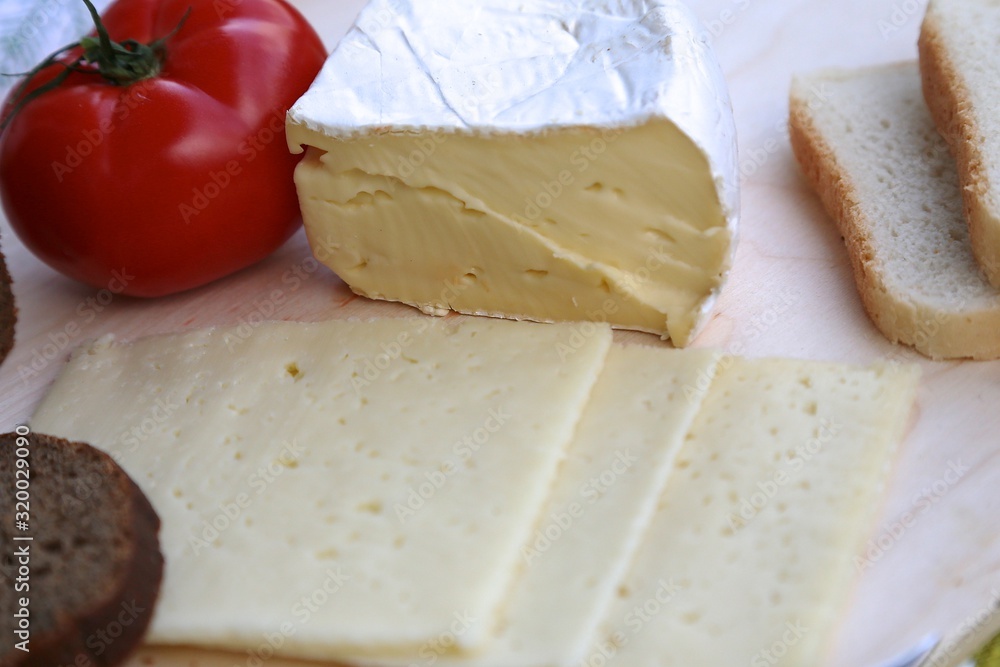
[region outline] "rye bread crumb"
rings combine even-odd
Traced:
[[[4,254],[0,250],[0,365],[14,346],[14,341],[16,318],[16,309],[12,289],[12,280],[7,268]]]
[[[163,561],[158,542],[159,518],[139,488],[109,456],[89,446],[39,434],[28,434],[30,515],[28,531],[17,530],[15,512],[25,510],[17,505],[18,437],[14,434],[0,435],[0,542],[5,546],[0,558],[0,631],[5,638],[0,651],[0,667],[108,667],[120,664],[140,642],[151,619],[162,577]],[[15,616],[23,596],[30,600],[30,653],[16,649]],[[29,547],[29,592],[16,592],[15,587],[21,564],[15,550],[23,546]],[[32,535],[33,542],[14,542],[14,536]]]

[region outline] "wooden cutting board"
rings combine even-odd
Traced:
[[[695,344],[756,357],[780,356],[864,363],[884,358],[920,363],[925,371],[918,410],[895,475],[854,596],[826,667],[862,667],[875,664],[931,632],[944,633],[985,614],[1000,587],[1000,362],[932,363],[910,350],[890,345],[866,319],[856,294],[840,238],[796,168],[786,135],[787,97],[792,74],[826,66],[857,66],[916,58],[916,40],[925,2],[917,0],[704,0],[692,3],[711,35],[730,82],[740,138],[743,196],[742,236],[734,271],[711,324]],[[183,295],[151,301],[114,297],[65,280],[31,257],[2,220],[0,227],[20,309],[17,346],[0,371],[0,429],[10,430],[27,419],[73,345],[110,332],[121,338],[216,325],[228,325],[263,315],[279,319],[320,320],[334,317],[412,315],[407,307],[355,298],[333,274],[312,262],[301,232],[269,259],[228,279]],[[343,35],[364,0],[295,0],[331,46]],[[136,657],[132,665],[191,665],[188,656]],[[202,663],[206,666],[246,664],[245,656]],[[628,333],[619,337],[659,345],[652,336]],[[299,281],[282,279],[298,273]]]

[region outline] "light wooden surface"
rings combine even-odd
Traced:
[[[782,356],[865,363],[885,357],[922,364],[925,374],[918,411],[884,507],[878,536],[889,548],[863,572],[827,667],[862,667],[876,664],[930,632],[946,633],[987,610],[991,600],[1000,594],[1000,363],[932,363],[909,350],[889,345],[866,319],[855,292],[840,239],[794,165],[785,128],[789,84],[793,73],[828,66],[857,66],[913,58],[924,3],[913,0],[707,0],[692,3],[710,31],[730,82],[739,132],[744,179],[741,243],[734,272],[710,327],[695,343],[754,356]],[[122,337],[236,323],[256,312],[274,289],[285,296],[275,318],[313,320],[352,315],[407,314],[407,308],[357,299],[326,269],[314,270],[301,232],[268,260],[226,280],[188,294],[149,302],[116,297],[107,307],[91,305],[97,293],[58,276],[27,253],[4,222],[0,225],[20,308],[17,347],[0,371],[0,429],[8,430],[27,419],[73,344],[110,332]],[[332,47],[363,4],[363,0],[296,0]],[[281,278],[297,268],[308,276],[296,290]],[[957,483],[946,485],[949,468],[968,467]],[[907,512],[913,516],[909,527],[887,533]],[[244,664],[245,658],[211,664]],[[652,344],[655,338],[626,334]]]

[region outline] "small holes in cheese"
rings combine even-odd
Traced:
[[[377,500],[373,500],[360,504],[357,508],[358,511],[362,513],[367,513],[377,515],[381,514],[383,510],[383,505],[381,501]]]

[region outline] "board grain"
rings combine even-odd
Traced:
[[[917,36],[925,2],[914,0],[704,0],[692,3],[713,40],[730,82],[740,140],[743,199],[741,241],[733,274],[710,325],[695,344],[754,357],[780,356],[864,363],[886,358],[921,364],[924,376],[916,413],[867,554],[861,554],[859,582],[825,667],[862,667],[876,664],[931,632],[943,634],[986,612],[1000,589],[1000,362],[936,363],[887,342],[864,316],[839,236],[794,164],[786,129],[789,84],[794,73],[829,66],[859,66],[915,58]],[[270,259],[227,279],[187,294],[152,301],[136,300],[98,292],[63,279],[29,255],[2,220],[0,227],[20,310],[17,345],[0,372],[0,429],[9,430],[26,420],[72,348],[84,340],[110,333],[122,338],[269,318],[307,321],[350,316],[396,316],[414,313],[407,307],[356,298],[335,276],[312,261],[301,231]],[[331,46],[341,37],[362,5],[362,0],[294,0]],[[189,654],[152,651],[136,657],[129,666],[216,667],[252,664],[251,655],[196,658]],[[652,336],[619,333],[619,338],[659,344]]]

